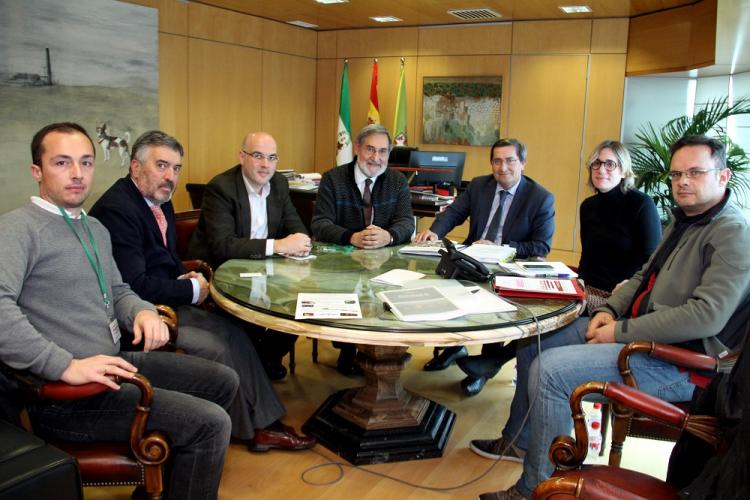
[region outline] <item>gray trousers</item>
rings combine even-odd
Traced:
[[[264,428],[285,415],[286,411],[274,389],[266,373],[250,338],[239,321],[219,314],[210,313],[198,307],[185,305],[177,308],[179,327],[177,346],[183,349],[189,354],[218,362],[234,369],[239,376],[240,383],[238,393],[228,409],[232,424],[232,436],[237,439],[248,440],[254,436],[255,430]]]

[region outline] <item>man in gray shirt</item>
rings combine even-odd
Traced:
[[[153,351],[168,342],[168,332],[151,304],[142,300],[124,284],[112,257],[109,233],[97,220],[88,217],[82,207],[90,191],[94,172],[95,147],[85,130],[75,123],[56,123],[43,128],[33,137],[31,174],[39,186],[39,197],[33,197],[30,204],[0,216],[0,312],[5,324],[0,337],[0,360],[14,368],[22,369],[49,380],[59,380],[75,385],[98,381],[114,389],[84,400],[52,404],[36,403],[29,406],[29,415],[37,431],[48,437],[86,441],[128,441],[133,412],[140,395],[134,385],[118,385],[113,377],[131,378],[138,371],[151,380],[155,393],[147,428],[166,431],[173,446],[168,494],[170,498],[216,498],[232,424],[225,410],[238,390],[237,373],[223,365],[186,355]],[[142,345],[142,352],[120,352],[120,327],[133,331],[133,344]]]

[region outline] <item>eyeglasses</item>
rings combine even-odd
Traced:
[[[606,160],[604,161],[597,159],[592,161],[589,167],[592,170],[599,170],[602,166],[607,170],[605,171],[611,172],[615,170],[619,166],[617,162],[610,160]]]
[[[260,152],[254,151],[251,153],[246,151],[242,148],[242,153],[251,157],[257,161],[267,160],[269,163],[273,163],[278,162],[279,158],[277,154],[272,154],[266,155]]]
[[[688,179],[699,178],[703,176],[709,172],[713,171],[724,170],[720,168],[703,169],[699,168],[691,168],[685,171],[669,171],[667,174],[672,182],[680,181],[683,175]]]
[[[384,148],[378,149],[370,145],[366,145],[365,150],[367,154],[372,155],[376,154],[382,157],[389,155],[390,151],[388,148]]]
[[[510,167],[514,166],[518,162],[518,158],[510,157],[504,159],[497,157],[499,158],[494,158],[491,160],[491,164],[496,167],[500,167],[504,164]]]

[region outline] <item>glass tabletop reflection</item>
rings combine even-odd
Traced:
[[[227,261],[214,272],[213,286],[220,294],[238,305],[283,319],[294,320],[298,293],[357,293],[362,311],[362,319],[331,319],[297,320],[317,325],[354,330],[412,333],[466,332],[515,327],[525,331],[532,323],[567,313],[577,308],[577,302],[568,300],[550,300],[518,299],[518,310],[508,313],[474,314],[446,321],[401,322],[386,309],[376,295],[379,291],[396,289],[400,287],[372,282],[371,278],[393,269],[406,269],[426,274],[423,280],[441,278],[434,272],[439,259],[435,257],[400,254],[397,246],[371,250],[314,242],[312,252],[314,259],[303,260],[275,257],[262,260],[236,259]],[[490,290],[490,283],[480,285]]]

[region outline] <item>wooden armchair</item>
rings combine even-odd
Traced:
[[[719,442],[720,437],[719,420],[712,416],[690,415],[680,408],[621,383],[609,382],[589,382],[578,387],[571,395],[570,404],[574,422],[575,438],[568,436],[558,436],[550,447],[549,457],[557,469],[552,478],[539,484],[533,494],[533,499],[554,499],[573,498],[606,499],[617,498],[640,499],[677,499],[677,491],[671,486],[648,475],[611,466],[581,466],[588,452],[588,439],[584,413],[580,404],[584,396],[595,393],[603,395],[622,407],[626,407],[678,430],[691,433],[715,447]]]
[[[164,488],[164,467],[169,455],[170,449],[167,436],[159,431],[145,432],[154,392],[149,380],[139,373],[132,379],[115,378],[118,384],[128,383],[137,386],[141,393],[140,399],[136,405],[128,442],[76,442],[53,440],[49,443],[73,456],[79,464],[83,486],[109,486],[132,485],[142,487],[148,499],[161,499]],[[13,403],[20,403],[21,409],[33,402],[46,401],[68,401],[88,398],[109,390],[107,386],[97,383],[91,383],[75,386],[60,381],[54,382],[45,381],[27,372],[15,370],[0,362],[0,371],[15,387],[11,394],[6,394]],[[174,350],[178,323],[176,313],[168,306],[158,305],[157,310],[170,331],[170,341],[162,350]],[[34,431],[25,418],[27,430]]]
[[[163,481],[163,469],[170,450],[167,437],[160,431],[145,432],[145,428],[148,420],[153,391],[150,382],[143,375],[137,374],[133,379],[116,379],[118,383],[131,383],[140,389],[142,395],[135,408],[135,414],[131,427],[129,442],[100,442],[90,443],[53,440],[49,443],[62,450],[75,458],[79,464],[83,486],[109,486],[130,485],[143,486],[147,497],[151,499],[160,499],[164,488]],[[18,385],[18,395],[24,405],[37,401],[70,401],[94,396],[110,389],[104,385],[96,383],[74,386],[61,382],[46,382],[26,373],[11,369],[5,365],[0,365],[0,370]]]
[[[720,359],[675,346],[643,341],[635,341],[625,346],[620,353],[618,360],[618,368],[625,384],[637,389],[637,384],[629,365],[630,356],[636,353],[640,353],[663,360],[684,368],[717,373],[728,373],[734,365],[739,353],[734,353],[724,358]],[[609,459],[609,464],[613,466],[620,466],[623,444],[627,436],[639,437],[667,441],[676,441],[680,435],[681,429],[666,425],[656,420],[622,405],[614,404],[611,409],[613,418],[612,437]],[[685,411],[689,406],[689,401],[672,403]]]

